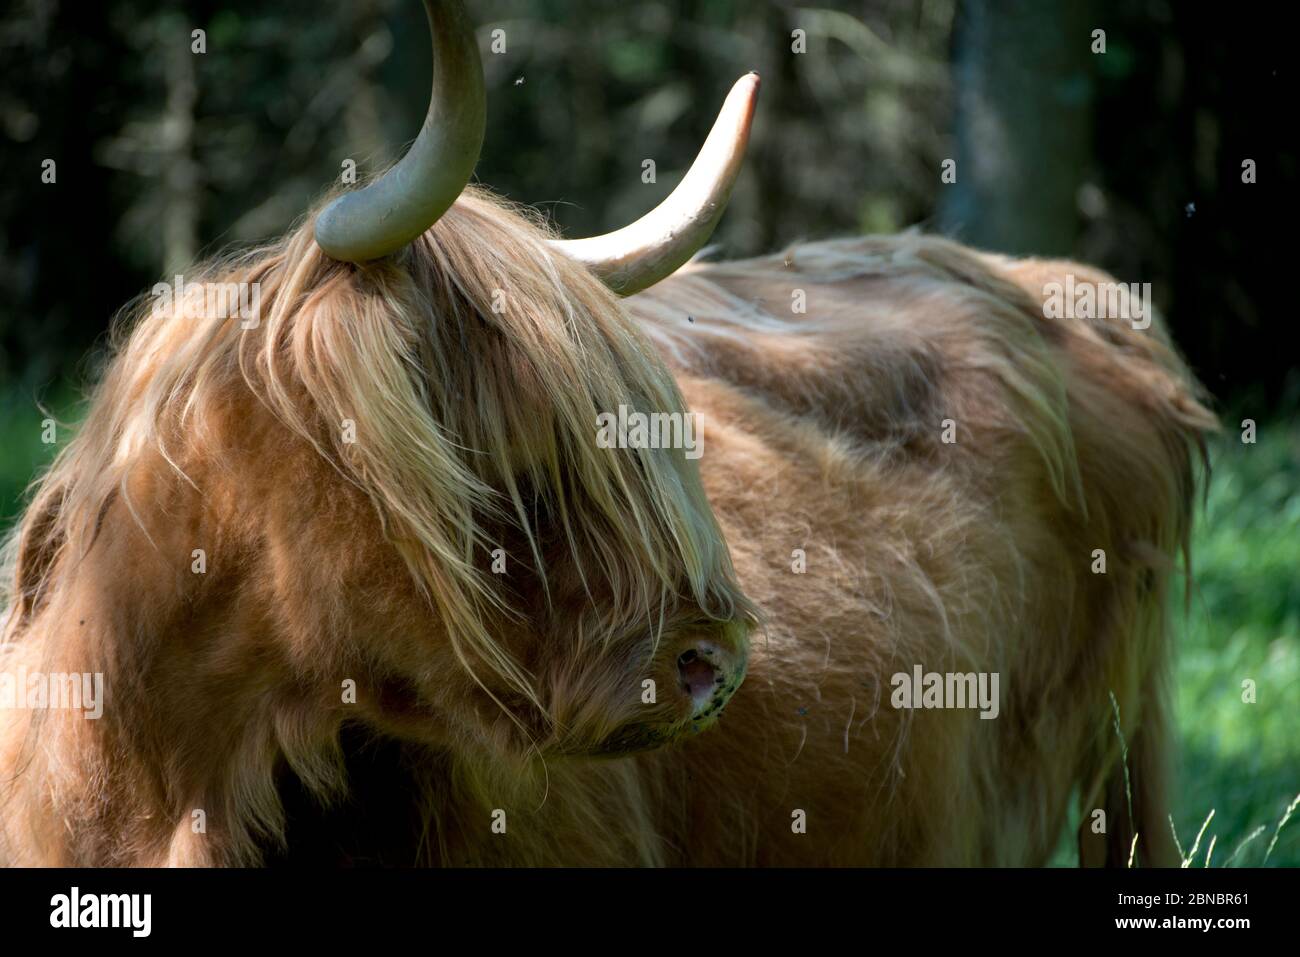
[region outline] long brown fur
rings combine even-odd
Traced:
[[[394,755],[384,800],[407,811],[386,862],[419,864],[1043,864],[1058,843],[1077,795],[1083,861],[1124,863],[1136,832],[1138,863],[1171,863],[1165,816],[1166,585],[1189,529],[1195,447],[1214,422],[1159,326],[1140,332],[1121,320],[1044,319],[1045,282],[1108,278],[1069,262],[1011,261],[917,234],[797,245],[776,257],[690,268],[625,303],[548,247],[542,225],[475,189],[400,256],[360,267],[331,261],[313,244],[310,218],[275,246],[211,264],[206,279],[261,282],[261,323],[158,314],[144,301],[128,314],[85,423],[41,480],[6,548],[7,606],[0,669],[104,673],[108,702],[98,722],[69,711],[0,710],[0,863],[85,865],[261,863],[295,850],[302,804],[351,829],[360,792],[356,737]],[[996,721],[969,710],[897,710],[890,705],[890,675],[925,670],[999,672],[1003,697]],[[680,450],[597,448],[596,416],[622,404],[646,411],[697,411],[704,422],[700,468]],[[693,720],[675,699],[677,655],[706,639],[749,669],[721,719]],[[1106,834],[1087,828],[1093,808],[1107,811]],[[1106,551],[1107,573],[1092,574],[1094,549]],[[1129,752],[1125,776],[1112,696]],[[286,781],[306,796],[287,811]]]

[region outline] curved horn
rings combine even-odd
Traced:
[[[658,207],[628,226],[611,233],[583,239],[553,241],[552,247],[585,264],[614,291],[624,297],[643,290],[676,271],[704,245],[721,217],[742,164],[761,80],[753,71],[735,82],[699,155],[679,185]]]
[[[450,207],[469,180],[478,159],[484,135],[486,110],[483,75],[474,29],[459,0],[423,0],[432,33],[433,56],[432,91],[425,121],[414,144],[402,159],[381,178],[363,189],[338,197],[318,215],[315,227],[316,243],[332,258],[357,263],[375,259],[396,251],[424,232]]]

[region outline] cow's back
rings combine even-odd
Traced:
[[[939,239],[910,235],[803,245],[764,260],[694,267],[629,302],[674,367],[689,405],[703,417],[702,472],[745,588],[769,616],[755,645],[749,675],[718,730],[683,748],[645,759],[688,799],[665,801],[665,828],[685,861],[703,863],[1037,863],[1048,857],[1061,833],[1072,788],[1081,787],[1087,807],[1110,808],[1114,761],[1111,692],[1133,737],[1150,745],[1133,751],[1160,815],[1159,687],[1165,663],[1164,585],[1187,526],[1193,437],[1213,424],[1160,331],[1117,320],[1050,319],[1043,308],[1043,285],[1072,271],[1081,282],[1109,278],[1073,264],[1002,261]],[[931,672],[998,676],[997,708],[895,708],[895,675],[911,675]],[[1142,819],[1152,861],[1168,850]]]

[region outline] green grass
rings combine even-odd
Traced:
[[[1175,675],[1175,707],[1180,756],[1173,817],[1180,844],[1188,852],[1196,844],[1195,866],[1202,866],[1213,840],[1213,866],[1225,864],[1241,843],[1257,833],[1232,861],[1235,866],[1267,865],[1300,866],[1300,813],[1277,834],[1276,828],[1300,790],[1300,417],[1260,423],[1256,444],[1242,444],[1238,430],[1230,430],[1211,447],[1213,474],[1204,508],[1198,506],[1193,545],[1194,584],[1185,615],[1181,581],[1174,600],[1178,658]],[[30,394],[11,388],[0,395],[0,528],[6,527],[16,513],[24,487],[58,447],[41,443],[43,412]],[[62,385],[46,391],[42,404],[61,422],[73,421],[79,412],[74,390]],[[1055,858],[1055,863],[1074,864],[1073,828]],[[1247,679],[1255,683],[1256,703],[1243,702],[1243,684]],[[1213,811],[1199,845],[1194,839]],[[70,432],[59,426],[60,445]]]
[[[1255,444],[1242,443],[1240,428],[1228,429],[1210,445],[1212,475],[1205,501],[1197,505],[1192,546],[1193,578],[1189,600],[1180,575],[1175,583],[1172,626],[1175,634],[1174,707],[1179,752],[1171,822],[1186,866],[1300,866],[1300,656],[1300,414],[1258,425]],[[1052,859],[1054,865],[1075,865],[1075,817]],[[1246,701],[1245,681],[1254,682],[1254,703]],[[1240,423],[1242,416],[1224,415],[1224,423]]]
[[[1176,618],[1178,660],[1175,685],[1175,707],[1182,754],[1173,816],[1184,848],[1212,810],[1206,841],[1217,835],[1215,862],[1222,863],[1257,827],[1267,829],[1241,852],[1234,864],[1251,866],[1262,863],[1278,823],[1300,790],[1300,418],[1260,424],[1255,445],[1240,442],[1240,428],[1228,430],[1210,451],[1213,470],[1206,506],[1198,517],[1193,546],[1194,579],[1189,610]],[[1300,822],[1294,821],[1279,834],[1267,864],[1300,866]],[[1255,704],[1243,702],[1243,681],[1255,682]],[[1239,425],[1241,415],[1224,420]]]

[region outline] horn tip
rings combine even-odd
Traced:
[[[728,97],[729,101],[743,103],[747,114],[751,117],[756,104],[761,83],[761,78],[757,71],[752,70],[739,78],[733,86]]]
[[[760,76],[757,71],[751,70],[737,80],[728,96],[724,112],[729,108],[737,111],[734,115],[739,116],[742,123],[747,128],[753,119],[756,109],[761,80]]]

